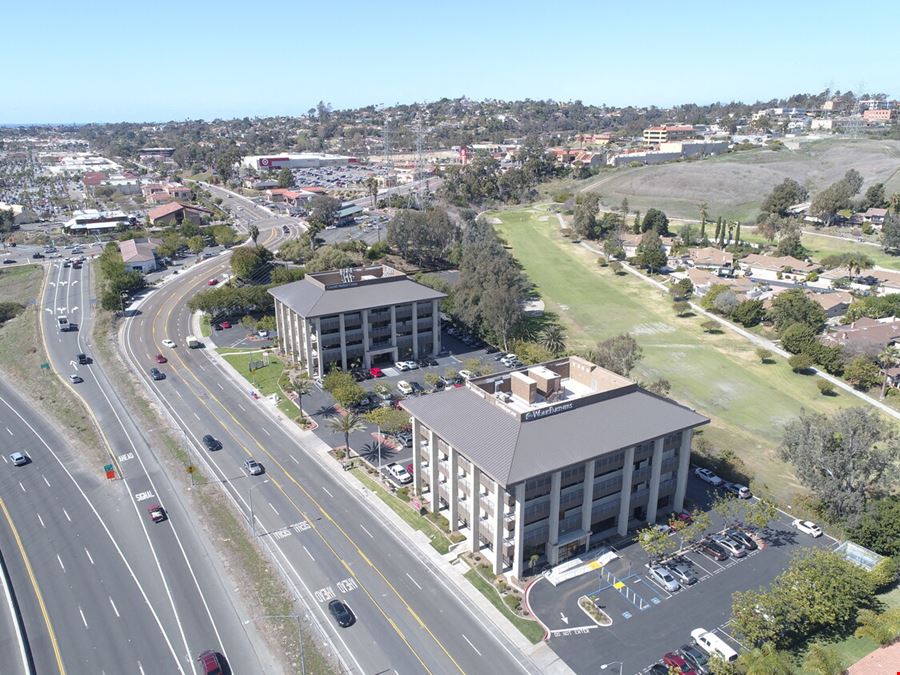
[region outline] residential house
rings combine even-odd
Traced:
[[[161,240],[150,238],[135,238],[128,240],[119,242],[118,246],[124,263],[127,269],[140,271],[145,274],[154,271],[158,268],[158,262],[156,254],[157,247],[161,244]]]
[[[849,353],[853,354],[864,353],[874,356],[886,347],[900,342],[900,319],[893,317],[878,319],[863,317],[850,324],[836,327],[821,337],[823,344],[841,346]]]
[[[693,284],[695,294],[699,296],[705,295],[713,285],[726,285],[739,296],[750,297],[755,288],[755,284],[747,277],[723,277],[709,270],[690,267],[686,270],[685,275]]]
[[[888,209],[884,208],[870,208],[862,214],[864,219],[874,225],[883,225],[887,216]]]
[[[176,223],[180,224],[185,220],[189,220],[197,224],[208,222],[213,212],[201,207],[185,205],[178,202],[172,202],[154,208],[149,211],[147,216],[152,226],[164,226]]]
[[[834,288],[834,284],[840,282],[848,289],[862,293],[872,293],[881,296],[900,293],[900,272],[872,269],[864,269],[850,279],[846,266],[825,271],[820,274],[818,280],[807,284],[812,287],[828,289]]]
[[[642,234],[625,233],[618,236],[627,259],[635,256],[642,239]],[[674,237],[660,237],[661,245],[663,250],[666,255],[670,254],[674,246]]]
[[[821,266],[815,263],[803,261],[791,256],[772,256],[764,254],[749,254],[738,262],[746,275],[751,277],[755,280],[790,282],[803,282],[809,274],[820,270]]]
[[[695,248],[689,249],[685,258],[685,262],[690,266],[699,269],[711,270],[721,275],[723,274],[730,276],[733,270],[734,258],[733,254],[715,247],[708,246],[703,248]]]
[[[806,295],[820,305],[825,312],[830,323],[836,323],[848,310],[853,300],[853,296],[848,292],[840,290],[824,293],[807,290]]]

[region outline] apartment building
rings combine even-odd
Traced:
[[[333,365],[345,370],[354,367],[369,368],[403,359],[438,354],[440,350],[440,318],[439,303],[446,295],[409,279],[404,273],[384,265],[311,273],[301,280],[269,289],[274,298],[277,329],[282,348],[291,361],[302,364],[311,376],[324,376]]]
[[[445,512],[452,530],[467,533],[472,552],[486,548],[495,572],[520,577],[533,560],[554,565],[581,553],[610,536],[622,535],[683,507],[688,476],[693,429],[710,421],[695,411],[643,389],[631,381],[579,357],[566,357],[542,364],[470,380],[465,387],[403,401],[402,406],[412,416],[414,489],[434,513]]]
[[[662,125],[647,128],[643,130],[643,142],[645,146],[653,146],[668,142],[692,137],[695,133],[695,128],[691,125]]]

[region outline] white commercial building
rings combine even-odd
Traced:
[[[249,156],[242,158],[241,167],[258,171],[277,170],[285,168],[292,169],[325,167],[330,166],[345,166],[352,163],[356,163],[356,159],[352,157],[317,153],[304,153],[300,154],[278,154]]]

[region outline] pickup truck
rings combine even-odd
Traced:
[[[188,348],[195,349],[201,347],[202,343],[195,336],[189,335],[186,339]]]

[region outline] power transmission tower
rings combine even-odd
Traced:
[[[384,147],[383,154],[383,163],[386,169],[385,180],[385,188],[393,187],[395,182],[393,162],[391,152],[390,125],[390,116],[385,108],[384,113],[383,138]]]
[[[410,194],[411,198],[411,205],[420,210],[424,208],[427,197],[427,190],[422,183],[426,174],[426,168],[424,154],[424,131],[422,123],[422,114],[420,109],[416,116],[415,133],[416,131],[416,157],[414,171],[413,175],[414,187]]]

